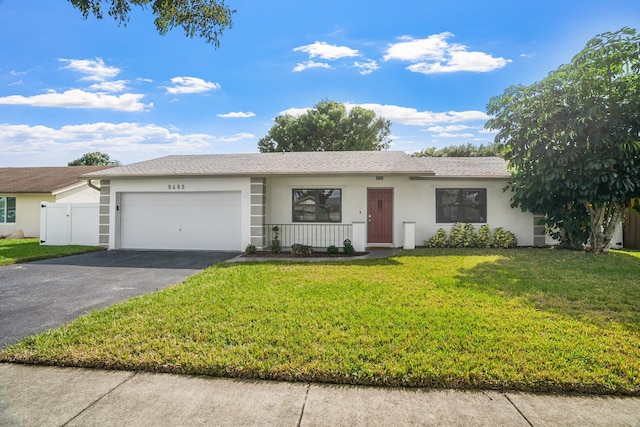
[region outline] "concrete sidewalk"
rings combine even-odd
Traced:
[[[436,390],[345,386],[316,384],[242,380],[176,375],[0,364],[0,426],[183,426],[206,425],[243,426],[252,425],[305,426],[413,426],[640,426],[640,398],[547,395],[509,392]]]

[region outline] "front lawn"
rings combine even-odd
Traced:
[[[86,315],[64,327],[26,339],[0,354],[1,361],[198,374],[234,377],[358,384],[635,394],[640,396],[640,252],[616,252],[605,256],[553,250],[519,249],[515,250],[416,250],[388,259],[327,263],[224,263],[212,267],[171,288]]]
[[[0,266],[43,259],[60,257],[70,255],[94,251],[104,249],[100,247],[70,245],[72,246],[41,246],[37,238],[21,239],[16,240],[0,239]]]

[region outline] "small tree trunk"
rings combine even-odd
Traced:
[[[626,214],[628,210],[628,206],[623,203],[615,203],[611,202],[602,206],[594,206],[588,203],[585,205],[589,213],[590,219],[591,231],[589,240],[590,240],[591,249],[594,253],[603,254],[608,252],[608,246],[618,225]]]

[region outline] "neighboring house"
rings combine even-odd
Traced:
[[[506,161],[498,158],[450,158],[412,157],[403,152],[314,152],[171,156],[86,174],[83,178],[101,182],[100,243],[112,249],[160,249],[243,250],[250,243],[266,250],[274,236],[272,230],[277,224],[282,247],[301,242],[315,247],[340,246],[345,238],[351,239],[358,251],[368,247],[404,247],[412,238],[418,246],[441,227],[448,230],[454,222],[470,222],[477,226],[488,223],[492,228],[500,226],[514,232],[521,246],[544,245],[544,236],[534,237],[534,215],[510,207],[510,194],[503,191],[509,177]]]
[[[21,231],[25,237],[39,237],[40,227],[40,210],[41,202],[99,202],[99,191],[89,186],[87,180],[78,180],[80,175],[105,169],[111,166],[76,166],[74,167],[20,167],[0,168],[0,236],[3,237]]]

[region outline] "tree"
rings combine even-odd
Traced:
[[[497,143],[489,144],[488,145],[480,144],[479,146],[470,143],[466,144],[449,146],[438,149],[434,147],[427,148],[419,152],[414,153],[414,156],[419,157],[495,157],[499,156],[499,148]]]
[[[68,0],[72,5],[80,11],[85,19],[92,15],[99,19],[103,18],[105,12],[120,24],[126,26],[132,6],[137,6],[144,9],[150,6],[155,17],[154,23],[158,31],[162,35],[177,27],[182,27],[186,36],[192,38],[196,36],[204,38],[206,42],[219,48],[219,38],[226,28],[231,28],[232,24],[231,16],[236,12],[226,6],[224,0]]]
[[[352,108],[348,113],[345,105],[334,101],[322,100],[312,109],[297,117],[287,114],[276,117],[274,126],[270,129],[267,135],[258,141],[258,147],[261,152],[302,151],[362,151],[385,150],[389,147],[390,121],[376,116],[375,112],[358,106]]]
[[[488,112],[492,117],[485,126],[499,131],[496,137],[513,171],[509,188],[514,191],[512,204],[528,211],[544,213],[568,234],[584,226],[581,222],[588,215],[588,235],[592,250],[597,253],[605,252],[617,225],[626,214],[633,199],[640,196],[640,38],[633,29],[624,28],[616,32],[597,35],[570,62],[549,73],[546,78],[529,86],[510,86],[501,96],[492,98],[488,105]],[[563,220],[575,219],[568,229]]]
[[[98,152],[93,152],[89,153],[85,153],[82,157],[68,163],[68,166],[91,166],[102,165],[115,166],[120,165],[120,162],[116,160],[111,160],[109,155],[104,153]]]

